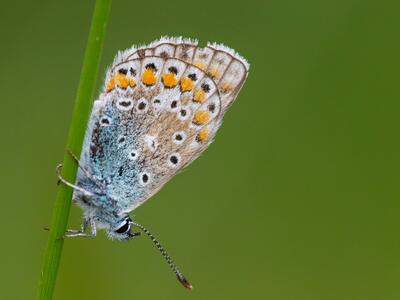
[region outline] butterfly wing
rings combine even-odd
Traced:
[[[163,38],[158,41],[138,49],[132,48],[118,54],[106,77],[106,84],[100,98],[95,104],[89,124],[82,154],[82,160],[95,177],[105,182],[107,186],[107,194],[117,201],[121,211],[129,212],[145,201],[160,189],[165,183],[202,153],[212,141],[221,123],[223,115],[235,99],[247,76],[249,64],[232,50],[221,45],[209,44],[203,48],[198,47],[195,41],[176,38]],[[83,180],[84,175],[80,172],[77,178]]]

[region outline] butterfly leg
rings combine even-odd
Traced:
[[[79,230],[75,230],[69,229],[65,232],[73,234],[74,233],[82,233],[86,232],[86,230],[88,226],[89,222],[85,219],[84,219],[81,225],[81,229]]]
[[[95,222],[92,220],[84,220],[81,226],[81,230],[67,230],[65,234],[60,238],[63,239],[67,237],[95,237],[97,233]],[[86,231],[89,224],[91,229],[89,234]]]
[[[94,183],[100,188],[102,188],[102,186],[100,186],[99,181],[95,178],[93,176],[84,166],[82,166],[79,160],[75,154],[70,150],[68,149],[67,151],[68,153],[73,159],[76,162],[78,166],[82,171],[88,179],[89,179]]]
[[[79,191],[84,194],[83,195],[88,197],[92,197],[93,195],[92,193],[87,191],[82,188],[71,183],[64,179],[61,174],[62,164],[59,164],[56,168],[56,173],[58,177],[61,182],[75,190]]]

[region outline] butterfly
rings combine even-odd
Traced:
[[[71,153],[79,166],[76,182],[72,184],[61,177],[59,165],[58,176],[62,182],[74,189],[73,199],[84,211],[83,223],[80,230],[68,230],[64,237],[95,236],[98,229],[105,229],[110,238],[120,240],[129,240],[144,232],[161,252],[180,282],[187,288],[192,289],[191,285],[155,237],[143,226],[131,220],[129,213],[146,201],[176,174],[191,163],[209,146],[222,122],[223,116],[234,101],[248,75],[249,65],[246,60],[233,50],[220,44],[208,43],[206,47],[199,47],[196,40],[180,38],[164,37],[145,46],[130,48],[117,54],[112,65],[106,73],[105,84],[98,98],[94,103],[86,132],[80,160]],[[141,231],[134,232],[135,227]]]

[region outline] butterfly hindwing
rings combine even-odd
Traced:
[[[82,159],[96,178],[106,183],[108,196],[117,200],[120,210],[127,212],[132,210],[149,198],[180,170],[189,164],[203,152],[212,141],[221,123],[223,115],[235,98],[247,75],[248,63],[230,49],[217,45],[210,45],[200,49],[195,41],[189,40],[164,38],[147,46],[137,49],[130,49],[118,54],[112,67],[107,73],[105,87],[93,110],[86,137]],[[83,181],[83,174],[78,173],[78,180]]]

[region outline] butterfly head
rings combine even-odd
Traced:
[[[128,216],[125,216],[113,225],[109,228],[108,234],[111,238],[119,240],[129,240],[138,235],[137,233],[133,233],[131,230],[132,223],[132,219]]]

